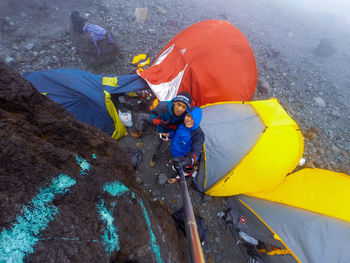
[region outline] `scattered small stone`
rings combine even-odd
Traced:
[[[321,97],[316,97],[318,98],[314,98],[314,99],[316,102],[318,106],[322,107],[326,107],[326,103],[325,102]]]
[[[161,6],[157,6],[157,12],[163,15],[165,15],[167,12],[165,8]]]
[[[136,8],[135,11],[136,22],[139,23],[143,24],[148,18],[148,8]]]
[[[309,161],[304,164],[304,168],[315,168],[315,166],[314,162],[310,161]]]
[[[136,142],[136,146],[139,148],[143,147],[144,146],[144,142],[140,141],[138,142]]]
[[[8,56],[7,56],[5,60],[6,63],[10,63],[14,61],[14,59],[12,57]]]
[[[332,144],[331,150],[332,148],[332,151],[336,153],[336,154],[340,154],[342,152],[337,146],[333,145]]]
[[[19,62],[25,62],[26,60],[26,59],[20,56],[15,59]]]
[[[226,214],[223,212],[219,212],[218,214],[217,212],[217,216],[221,218]]]
[[[167,183],[168,179],[167,175],[164,173],[160,173],[158,176],[158,183],[159,185],[163,185]]]
[[[138,184],[142,184],[143,182],[143,180],[138,176],[136,177],[136,181]]]
[[[33,48],[34,44],[33,43],[29,43],[25,45],[25,49],[30,50]]]

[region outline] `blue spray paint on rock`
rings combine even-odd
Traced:
[[[40,240],[39,235],[41,231],[45,229],[58,213],[58,208],[51,204],[56,194],[64,194],[69,191],[69,187],[75,184],[76,180],[64,174],[61,174],[52,180],[52,184],[48,188],[40,189],[38,194],[33,198],[29,205],[24,207],[21,212],[21,216],[17,217],[16,221],[9,230],[5,229],[0,235],[0,262],[22,262],[26,254],[34,252],[34,246]]]
[[[112,208],[109,211],[104,205],[104,201],[103,199],[98,203],[96,204],[100,217],[103,222],[107,224],[106,228],[102,236],[103,244],[107,253],[110,255],[113,251],[119,251],[120,247],[119,246],[119,238],[117,232],[117,227],[115,227],[113,213],[116,202],[111,203]],[[109,193],[113,196],[120,196],[124,193],[130,190],[123,184],[118,181],[115,181],[110,183],[106,183],[103,188],[103,190]]]
[[[115,205],[114,201],[111,203],[112,207],[109,212],[109,210],[104,206],[104,201],[103,199],[98,203],[96,204],[98,212],[99,212],[101,220],[105,223],[107,224],[107,226],[102,236],[103,244],[107,253],[108,253],[109,256],[113,251],[119,251],[120,247],[119,246],[119,238],[117,232],[117,226],[116,228],[113,222],[114,222],[113,212]]]
[[[114,251],[119,251],[119,240],[117,232],[117,228],[113,224],[114,221],[113,212],[115,204],[114,202],[111,203],[112,207],[111,211],[108,211],[104,204],[104,200],[101,200],[101,202],[97,204],[97,208],[100,215],[101,220],[107,224],[107,228],[104,232],[102,237],[104,246],[106,250],[109,255]],[[144,217],[148,226],[150,232],[151,242],[151,247],[156,257],[158,263],[162,263],[162,259],[160,254],[160,250],[156,240],[156,238],[151,227],[151,223],[146,209],[142,200],[138,200],[142,209]],[[109,193],[113,196],[117,196],[120,197],[121,195],[130,191],[125,185],[118,181],[113,182],[104,184],[103,190]],[[131,191],[131,198],[135,199],[135,194]]]
[[[156,257],[158,263],[161,263],[162,261],[161,255],[160,254],[160,250],[156,240],[156,238],[153,232],[151,227],[151,223],[149,218],[148,213],[146,209],[142,200],[139,200],[139,202],[143,210],[143,213],[147,224],[150,232],[151,240],[151,246]]]
[[[87,175],[90,170],[91,166],[90,163],[89,163],[84,159],[80,157],[76,154],[75,157],[77,162],[80,167],[81,171],[80,169],[80,175],[85,176],[83,175]]]
[[[107,183],[104,185],[103,190],[108,192],[109,193],[113,196],[120,196],[124,193],[129,191],[129,189],[123,184],[118,181],[113,181],[115,182]]]

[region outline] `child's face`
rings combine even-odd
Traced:
[[[187,128],[192,128],[194,124],[194,122],[192,116],[188,113],[187,113],[184,119],[184,123]]]
[[[181,116],[187,109],[186,103],[185,105],[183,102],[177,101],[175,102],[174,103],[174,112],[175,116]]]

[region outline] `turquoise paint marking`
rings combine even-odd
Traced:
[[[135,196],[135,195],[133,191],[131,195],[134,200]]]
[[[22,262],[26,254],[34,252],[34,246],[40,240],[39,235],[41,231],[45,229],[58,213],[58,208],[51,204],[56,194],[63,194],[69,191],[68,188],[75,184],[76,180],[64,174],[59,174],[59,176],[53,179],[51,184],[48,188],[40,189],[38,194],[33,198],[29,205],[25,206],[22,210],[22,216],[17,217],[16,221],[9,230],[5,229],[0,235],[0,262]]]
[[[104,185],[103,190],[108,192],[109,193],[113,196],[120,196],[124,193],[129,191],[129,189],[123,184],[118,181],[113,181],[115,182],[107,183]]]
[[[83,175],[87,175],[91,167],[90,163],[89,163],[84,159],[80,157],[76,154],[75,157],[77,162],[80,167],[81,171],[80,169],[80,175],[85,176]]]
[[[95,154],[93,154],[92,157],[93,159],[97,159],[97,155]]]
[[[117,228],[113,225],[114,217],[112,216],[115,205],[114,201],[113,203],[112,201],[112,206],[111,211],[108,211],[106,207],[104,205],[104,200],[102,200],[97,204],[96,204],[98,212],[99,212],[101,220],[108,225],[104,232],[102,236],[104,246],[106,251],[109,255],[114,251],[119,251],[120,247],[119,246],[119,238],[117,232]]]
[[[139,202],[143,210],[143,213],[147,224],[150,232],[151,238],[151,246],[153,250],[157,260],[157,262],[161,263],[162,261],[161,255],[160,254],[160,250],[158,245],[156,241],[156,238],[152,230],[150,221],[147,210],[146,209],[142,200],[140,198]]]

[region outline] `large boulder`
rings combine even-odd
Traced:
[[[128,155],[117,143],[97,128],[78,121],[62,107],[41,94],[28,82],[0,62],[0,251],[0,262],[180,262],[184,262],[186,256],[183,251],[184,240],[179,236],[171,215],[161,204],[151,201],[136,182]]]
[[[96,67],[103,64],[109,64],[115,62],[117,58],[119,52],[116,40],[108,27],[97,21],[88,21],[79,15],[79,11],[72,11],[71,17],[72,23],[70,31],[71,31],[72,41],[78,52],[80,57],[85,64],[91,67]],[[106,38],[97,42],[98,46],[102,53],[99,54],[88,31],[84,35],[79,28],[83,29],[82,28],[86,23],[95,24],[105,29],[109,33],[111,37],[113,42],[111,44],[106,35]]]
[[[314,51],[314,54],[320,57],[328,57],[332,55],[336,52],[336,47],[335,49],[334,44],[331,39],[326,38],[322,38],[324,39],[321,39]]]

